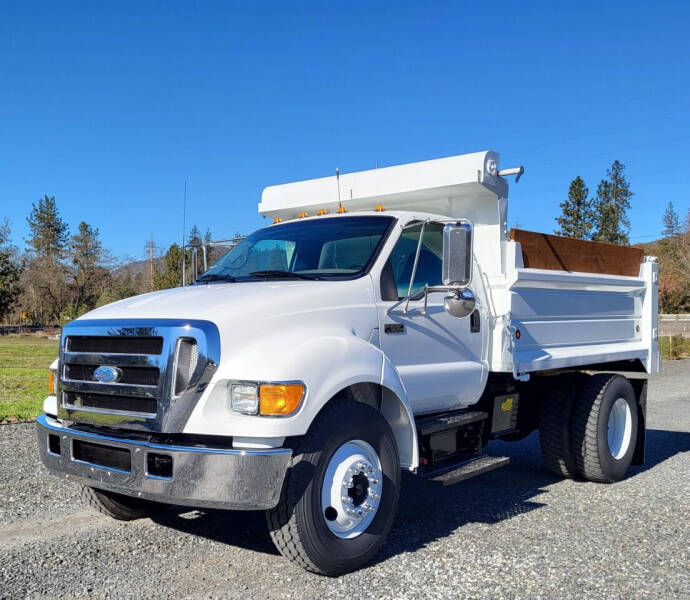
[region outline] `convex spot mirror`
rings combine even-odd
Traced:
[[[464,220],[460,222],[447,224],[443,228],[443,245],[442,276],[444,286],[455,286],[459,289],[464,289],[468,287],[471,281],[472,267],[472,225]]]

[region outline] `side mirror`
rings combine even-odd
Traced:
[[[469,316],[475,310],[476,304],[476,299],[470,290],[459,290],[456,292],[451,294],[444,299],[444,308],[451,316],[462,318]]]
[[[445,224],[443,231],[443,245],[442,276],[444,286],[453,286],[463,290],[468,287],[471,281],[472,267],[472,225],[468,222],[462,221],[457,223]]]

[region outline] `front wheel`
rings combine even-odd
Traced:
[[[274,543],[282,555],[312,572],[332,576],[352,571],[367,563],[383,543],[392,525],[398,501],[400,484],[400,468],[397,447],[391,430],[384,418],[372,407],[350,400],[338,400],[326,407],[313,423],[308,432],[296,445],[279,505],[266,513],[269,530]]]
[[[114,519],[126,521],[149,517],[168,509],[166,505],[147,500],[132,497],[86,486],[81,486],[81,497],[87,504],[96,510]]]

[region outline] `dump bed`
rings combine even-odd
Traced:
[[[657,346],[657,317],[658,269],[655,259],[644,258],[640,249],[570,239],[529,232],[511,231],[505,281],[504,285],[497,284],[494,294],[502,305],[495,308],[502,318],[496,332],[502,337],[500,345],[502,358],[494,354],[494,359],[505,368],[507,363],[519,373],[583,366],[600,366],[607,362],[612,370],[657,372],[659,368],[659,356]]]

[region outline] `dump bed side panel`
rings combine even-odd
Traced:
[[[517,361],[517,372],[528,372],[638,359],[648,373],[658,370],[656,322],[657,266],[655,262],[643,262],[638,277],[566,272],[541,269],[517,268],[508,289],[508,312],[505,321],[513,338],[505,349],[510,356],[507,362]]]

